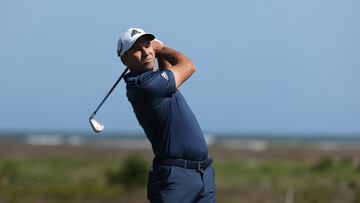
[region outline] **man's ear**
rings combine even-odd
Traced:
[[[124,55],[120,57],[122,62],[125,66],[128,66],[128,61],[126,56]]]

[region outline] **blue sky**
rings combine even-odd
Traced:
[[[137,1],[136,5],[131,1],[48,1],[2,0],[0,4],[0,94],[0,131],[92,132],[87,119],[113,84],[124,67],[116,56],[116,43],[121,33],[130,27],[139,27],[153,33],[167,45],[186,54],[197,65],[197,71],[181,90],[197,117],[204,131],[208,133],[259,134],[312,134],[360,135],[360,50],[359,1],[309,0],[302,1],[268,0],[256,1]],[[104,124],[106,132],[131,132],[142,133],[125,95],[125,89],[123,81],[97,114],[97,119]]]

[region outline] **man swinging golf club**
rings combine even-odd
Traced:
[[[130,71],[124,77],[126,83],[127,95],[139,123],[142,127],[151,143],[155,157],[148,178],[148,198],[150,202],[155,203],[159,202],[172,203],[215,202],[215,184],[214,179],[215,173],[212,165],[212,160],[208,158],[208,151],[202,131],[193,113],[178,89],[195,71],[195,66],[186,56],[164,45],[151,34],[137,28],[130,28],[119,38],[117,51],[122,63],[128,67]],[[155,70],[155,59],[158,59],[159,70]]]

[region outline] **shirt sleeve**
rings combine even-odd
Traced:
[[[177,89],[176,88],[175,79],[173,74],[172,71],[168,70],[160,70],[158,71],[152,72],[148,72],[148,74],[144,74],[140,79],[140,83],[143,90],[150,95],[156,97],[165,97],[170,94],[174,93]]]

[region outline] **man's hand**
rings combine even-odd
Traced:
[[[165,47],[163,43],[159,40],[157,39],[155,39],[151,41],[151,46],[154,50],[155,54],[155,57],[158,57],[158,54],[157,53],[162,49]]]

